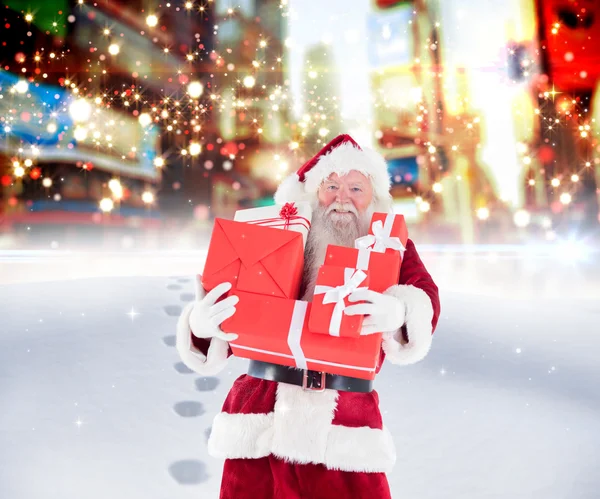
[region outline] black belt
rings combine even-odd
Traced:
[[[248,375],[261,379],[301,386],[304,390],[311,391],[323,391],[327,389],[342,391],[367,393],[373,391],[373,381],[332,374],[310,370],[303,370],[269,363],[255,360],[250,360]]]

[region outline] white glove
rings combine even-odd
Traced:
[[[237,334],[223,332],[220,327],[223,321],[231,317],[236,311],[235,306],[239,300],[238,296],[232,295],[221,301],[216,303],[221,296],[231,289],[232,285],[228,282],[223,282],[209,292],[201,299],[196,301],[190,314],[189,319],[189,324],[193,335],[199,338],[219,338],[225,341],[233,341],[239,338]]]
[[[382,332],[394,332],[403,326],[405,321],[406,311],[406,306],[401,300],[393,296],[376,292],[368,289],[358,290],[348,296],[348,301],[352,302],[363,301],[368,302],[347,306],[344,311],[346,315],[366,315],[363,321],[362,328],[360,334],[367,335]]]

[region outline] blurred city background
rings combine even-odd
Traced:
[[[271,204],[276,185],[338,133],[349,133],[362,144],[378,149],[389,163],[396,211],[407,216],[414,239],[422,244],[487,245],[552,245],[568,242],[576,252],[581,244],[592,245],[599,226],[600,146],[597,139],[600,116],[600,4],[594,0],[326,0],[3,0],[0,22],[0,250],[195,250],[206,247],[214,217],[232,217],[236,209]]]

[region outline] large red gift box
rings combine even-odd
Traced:
[[[302,277],[304,260],[303,235],[298,232],[226,220],[217,218],[215,221],[202,278],[202,286],[208,292],[222,282],[230,282],[235,290],[249,291],[269,296],[295,299],[298,295]]]
[[[351,304],[348,300],[348,296],[356,290],[369,288],[369,273],[365,271],[337,266],[322,265],[319,270],[317,277],[309,322],[309,329],[311,333],[318,333],[338,337],[359,337],[363,321],[364,315],[348,315],[344,314],[345,307]]]
[[[308,369],[358,378],[372,380],[375,376],[381,348],[381,333],[357,338],[342,338],[310,333],[308,329],[308,320],[312,303],[256,294],[236,290],[239,301],[234,315],[221,324],[222,331],[239,334],[238,338],[230,343],[233,354],[240,357],[263,361],[303,369]]]

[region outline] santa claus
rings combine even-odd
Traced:
[[[392,437],[383,424],[372,382],[343,376],[305,371],[250,360],[248,372],[236,380],[213,424],[208,446],[211,455],[225,460],[220,499],[251,499],[390,498],[386,474],[395,463],[395,450]],[[274,197],[277,203],[309,201],[313,208],[312,224],[306,243],[302,300],[311,301],[318,269],[324,262],[328,244],[353,247],[356,238],[366,235],[373,212],[391,212],[390,182],[385,160],[375,151],[360,147],[349,135],[341,135],[328,144],[296,173],[284,180]],[[421,261],[412,241],[408,240],[403,256],[399,283],[382,293],[366,290],[355,291],[349,298],[351,302],[363,302],[346,307],[345,314],[367,314],[360,334],[384,333],[379,368],[385,359],[396,365],[412,364],[422,359],[429,351],[440,308],[437,287]],[[184,363],[199,374],[214,375],[224,368],[231,352],[228,343],[237,337],[221,331],[220,324],[235,313],[236,295],[218,301],[232,286],[225,282],[205,294],[199,285],[197,300],[184,308],[177,325],[177,349]]]

